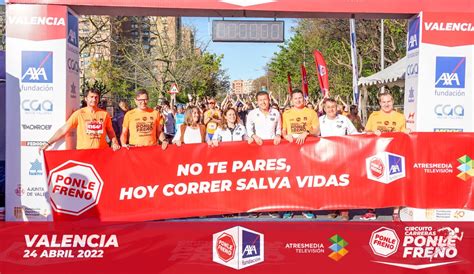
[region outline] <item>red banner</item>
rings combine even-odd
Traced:
[[[292,91],[292,84],[291,75],[288,71],[287,76],[288,88],[288,92],[291,97]]]
[[[315,269],[324,269],[326,273],[416,273],[462,273],[471,274],[474,270],[474,227],[468,223],[408,223],[404,224],[376,223],[293,222],[187,222],[164,222],[123,223],[95,223],[73,222],[51,223],[0,223],[0,255],[1,259],[0,270],[1,274],[22,273],[169,273],[219,273],[236,273],[236,268],[248,273],[316,273]]]
[[[328,71],[326,63],[322,54],[317,50],[316,49],[313,53],[315,61],[318,78],[320,85],[321,91],[324,97],[328,97],[329,95],[329,86]]]
[[[308,96],[308,87],[307,74],[306,69],[303,63],[301,66],[302,84],[302,90],[305,98],[309,97]]]
[[[472,209],[474,193],[472,161],[474,150],[472,133],[424,133],[410,134],[394,133],[381,136],[364,135],[308,139],[304,145],[285,143],[275,146],[270,141],[261,146],[239,142],[223,143],[212,149],[205,144],[172,146],[163,152],[160,147],[138,147],[114,152],[110,149],[99,150],[47,151],[45,164],[48,175],[49,197],[57,220],[96,218],[107,221],[134,221],[258,211],[375,208],[398,206],[408,206],[418,208],[459,208]]]

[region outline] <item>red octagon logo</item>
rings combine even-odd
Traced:
[[[217,253],[220,259],[221,259],[226,262],[230,261],[234,258],[236,249],[236,245],[234,240],[232,236],[226,233],[221,234],[217,239],[216,246]]]
[[[384,165],[382,161],[382,160],[377,157],[374,158],[370,160],[370,169],[371,173],[374,177],[379,178],[383,176],[384,174]]]
[[[372,233],[369,244],[374,254],[380,256],[384,257],[388,257],[392,255],[397,252],[400,241],[399,237],[394,230],[386,227],[381,227]]]
[[[98,204],[102,189],[104,184],[98,173],[92,165],[85,163],[70,160],[57,167],[50,171],[48,179],[48,188],[52,207],[57,212],[78,216]]]

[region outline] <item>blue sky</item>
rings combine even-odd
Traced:
[[[183,24],[190,26],[195,26],[197,31],[196,38],[196,42],[201,43],[208,44],[207,51],[219,54],[224,54],[223,63],[223,68],[226,69],[231,81],[239,79],[254,79],[264,75],[264,68],[275,52],[279,51],[278,43],[232,43],[212,42],[211,32],[212,19],[221,20],[222,18],[183,17]],[[296,25],[296,19],[284,19],[285,23],[285,39],[288,40],[292,35],[291,28]],[[231,18],[234,19],[242,19],[247,20],[251,18]]]

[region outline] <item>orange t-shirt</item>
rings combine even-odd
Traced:
[[[67,124],[74,128],[77,128],[77,140],[76,149],[90,149],[107,148],[109,147],[106,140],[107,131],[113,132],[113,130],[110,116],[107,112],[98,108],[91,111],[89,108],[85,107],[74,112],[67,121]]]
[[[129,136],[129,144],[137,146],[148,146],[157,144],[158,133],[158,129],[160,125],[161,116],[159,112],[150,108],[146,110],[133,109],[127,112],[125,115],[123,123],[123,128],[128,128]]]

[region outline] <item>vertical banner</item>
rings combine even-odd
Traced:
[[[290,96],[292,93],[292,84],[291,75],[288,71],[287,75],[288,85],[288,92]]]
[[[473,122],[474,118],[474,86],[473,82],[474,68],[474,34],[474,18],[471,13],[439,13],[423,12],[409,21],[407,43],[407,64],[405,78],[405,112],[407,127],[413,131],[426,132],[474,132]],[[462,210],[456,209],[430,209],[406,208],[407,212],[416,221],[423,221],[436,219],[457,218]],[[462,165],[457,169],[463,169]]]
[[[473,32],[474,18],[471,13],[437,13],[423,12],[419,19],[411,20],[410,29],[416,30],[412,33],[420,33],[420,37],[409,36],[408,47],[409,51],[418,52],[419,62],[409,61],[407,67],[407,75],[418,74],[417,89],[412,87],[412,80],[408,80],[409,86],[407,86],[409,99],[414,97],[417,111],[412,111],[416,121],[416,131],[437,132],[474,132],[474,94],[474,86],[473,82],[474,68],[473,62],[474,54],[474,37]],[[411,96],[410,87],[414,90],[416,96]]]
[[[43,157],[39,153],[39,149],[58,128],[62,126],[75,105],[74,101],[78,102],[79,96],[71,100],[68,95],[71,84],[77,85],[79,81],[77,27],[77,17],[68,11],[67,7],[52,5],[32,5],[12,4],[7,6],[7,34],[6,39],[7,57],[7,127],[9,131],[6,142],[7,147],[6,156],[9,160],[6,167],[6,221],[45,221],[51,217],[51,209],[45,195],[47,191]],[[65,144],[59,143],[54,149],[62,149],[66,148]],[[76,35],[72,34],[76,29]]]
[[[317,70],[318,75],[318,79],[320,84],[321,91],[324,97],[328,97],[329,95],[329,85],[328,72],[327,68],[326,63],[320,51],[316,50],[313,53]]]
[[[302,89],[305,99],[307,98],[309,93],[308,92],[308,87],[307,74],[306,69],[304,64],[301,65],[302,84]]]
[[[417,116],[417,100],[419,88],[418,86],[419,68],[419,55],[421,20],[421,15],[418,15],[409,20],[407,36],[407,56],[405,76],[404,110],[406,121],[406,127],[412,131],[418,131],[416,120]]]
[[[356,40],[356,30],[355,19],[351,18],[350,21],[350,31],[351,53],[352,66],[353,84],[353,103],[357,105],[359,105],[359,100],[360,94],[358,86],[358,77],[359,79],[358,70],[358,56]]]

